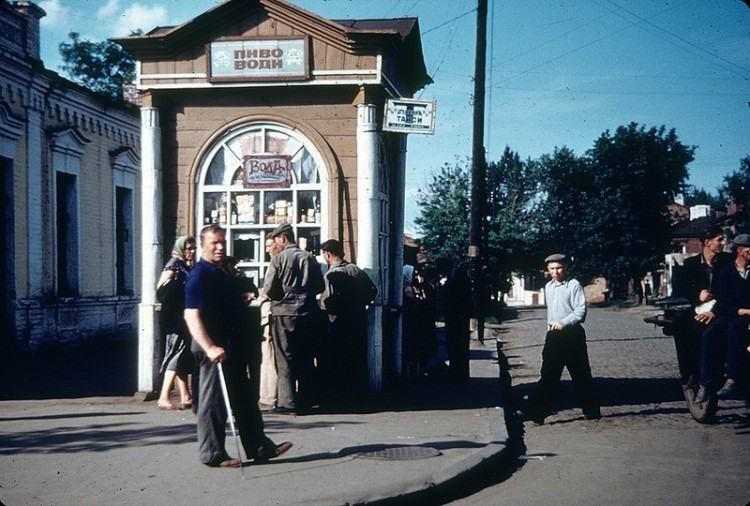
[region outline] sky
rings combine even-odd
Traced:
[[[683,145],[696,146],[695,159],[689,166],[690,184],[714,192],[726,175],[738,169],[742,158],[750,154],[750,7],[738,0],[489,0],[485,145],[488,160],[498,160],[507,145],[524,159],[552,153],[556,147],[566,146],[582,156],[603,132],[634,122],[644,126],[674,128]],[[419,17],[426,68],[435,83],[416,93],[416,98],[438,101],[435,135],[409,134],[407,166],[406,232],[418,233],[413,220],[418,214],[416,196],[443,164],[469,159],[472,148],[473,81],[476,40],[476,0],[290,0],[293,4],[330,19]],[[59,43],[66,40],[68,31],[78,31],[84,39],[98,40],[130,34],[131,30],[181,24],[221,2],[210,0],[125,1],[121,0],[46,0],[37,2],[48,14],[42,21],[42,58],[47,68],[60,71]]]

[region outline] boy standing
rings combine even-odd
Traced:
[[[547,307],[547,330],[542,356],[541,377],[536,388],[536,395],[532,398],[528,410],[522,415],[541,425],[549,413],[552,399],[559,385],[563,368],[567,367],[572,380],[585,417],[589,419],[600,419],[600,407],[594,391],[593,383],[587,350],[585,332],[582,326],[586,316],[586,303],[583,288],[577,280],[567,277],[568,259],[564,254],[552,254],[545,259],[546,269],[551,279],[545,286],[545,299]]]

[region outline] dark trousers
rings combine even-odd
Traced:
[[[468,381],[470,377],[469,362],[469,347],[470,339],[469,318],[453,317],[445,317],[446,330],[447,350],[449,362],[449,368],[450,376],[453,381],[460,382]]]
[[[348,401],[361,400],[361,396],[367,393],[368,379],[367,348],[367,336],[366,331],[367,315],[366,311],[358,311],[352,314],[340,315],[328,325],[332,362],[329,372],[329,388],[331,396],[335,399]]]
[[[703,333],[707,328],[707,325],[696,320],[694,312],[690,310],[676,316],[673,329],[675,345],[678,361],[681,379],[683,384],[690,382],[698,382],[700,374],[700,359],[701,337]]]
[[[210,361],[203,352],[196,352],[195,356],[198,370],[198,390],[196,412],[200,461],[206,464],[216,464],[228,458],[225,446],[227,413],[221,388],[218,366]],[[257,405],[257,396],[247,375],[247,361],[238,354],[233,361],[228,353],[228,358],[223,364],[224,373],[231,406],[244,450],[248,458],[255,458],[261,449],[274,445],[264,434],[262,416]]]
[[[743,364],[746,359],[745,343],[749,334],[750,317],[719,316],[706,328],[701,337],[700,376],[702,384],[714,389],[720,387],[722,382],[725,363],[727,376],[735,380],[742,380]]]
[[[314,380],[314,346],[320,326],[320,320],[317,314],[310,313],[305,315],[271,315],[272,336],[278,376],[277,391],[277,403],[278,407],[294,410],[309,407],[312,395],[311,391]]]
[[[534,403],[535,410],[540,414],[545,415],[549,412],[553,397],[559,386],[563,368],[567,367],[584,414],[588,416],[599,416],[599,403],[595,393],[587,350],[585,331],[581,325],[574,325],[560,330],[551,330],[547,332],[542,357],[541,377],[538,383]]]

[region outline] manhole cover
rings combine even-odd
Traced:
[[[381,460],[413,460],[433,457],[441,455],[441,452],[431,447],[417,446],[402,446],[400,447],[392,447],[379,450],[360,453],[359,456],[365,458]]]

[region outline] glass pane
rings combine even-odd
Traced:
[[[256,230],[241,231],[235,230],[232,235],[232,245],[231,254],[240,262],[260,262],[260,232]]]
[[[278,224],[292,221],[294,216],[293,201],[293,195],[291,191],[266,191],[264,198],[264,223],[271,224]]]
[[[279,132],[271,131],[267,131],[266,136],[266,152],[276,154],[290,154],[290,150],[294,149],[293,145],[298,144],[287,135]]]
[[[227,142],[227,145],[232,151],[237,158],[237,160],[241,160],[245,156],[255,154],[263,153],[263,139],[260,131],[253,131],[241,135]]]
[[[232,198],[231,221],[232,224],[252,224],[259,223],[259,200],[260,196],[259,192],[238,192],[233,194]]]
[[[231,183],[232,186],[236,186],[243,187],[244,185],[244,170],[242,166],[243,165],[239,165],[232,176]]]
[[[320,228],[297,228],[297,243],[300,248],[306,251],[311,252],[317,256],[320,252]]]
[[[297,157],[292,162],[292,170],[295,176],[296,182],[301,184],[312,183],[319,183],[320,181],[317,167],[313,158],[309,152],[304,148]]]
[[[250,279],[256,287],[259,287],[259,281],[260,277],[258,268],[240,268],[240,270],[244,275],[245,277]]]
[[[207,192],[203,194],[204,199],[203,214],[203,224],[217,223],[221,225],[227,225],[227,217],[226,192]]]
[[[297,207],[298,211],[297,219],[297,223],[321,223],[320,204],[320,191],[299,191],[297,197]]]
[[[223,147],[218,150],[211,162],[206,176],[205,185],[222,185],[225,171],[225,150]]]

